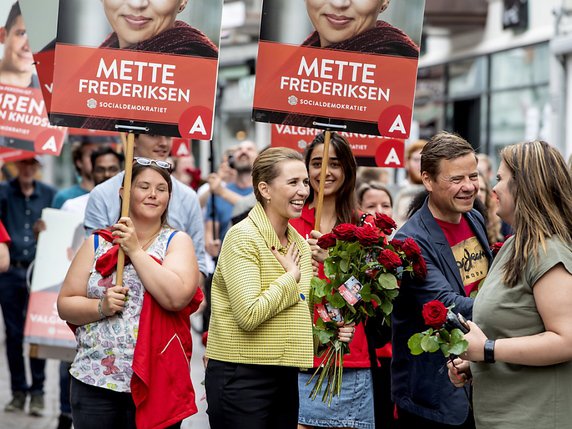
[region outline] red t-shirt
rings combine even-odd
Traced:
[[[443,231],[448,241],[460,272],[461,278],[463,282],[467,297],[475,290],[488,273],[489,265],[486,253],[478,239],[463,215],[459,224],[451,223],[435,219]]]
[[[0,220],[0,243],[4,243],[9,244],[11,243],[11,239],[2,222]]]
[[[356,330],[352,341],[350,344],[350,353],[344,356],[344,368],[367,368],[371,367],[366,336],[363,324],[356,325]],[[302,237],[307,238],[312,230],[314,230],[315,218],[315,209],[310,209],[307,203],[304,207],[300,218],[291,219],[290,223]],[[323,358],[314,358],[314,367],[318,367],[322,363]],[[320,264],[319,273],[320,278],[325,278],[323,268],[323,264]],[[314,321],[319,317],[317,311],[314,309]]]

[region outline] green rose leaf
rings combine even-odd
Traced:
[[[451,343],[449,350],[450,353],[458,356],[465,352],[468,348],[468,341],[464,340],[455,343]]]
[[[378,282],[383,289],[389,290],[393,290],[398,288],[398,285],[397,280],[393,274],[387,273],[381,273],[378,278]]]
[[[331,278],[336,275],[335,274],[336,270],[336,265],[334,261],[330,258],[327,258],[324,262],[324,272],[326,276],[326,277]]]
[[[391,314],[391,313],[393,309],[393,305],[390,301],[386,300],[382,302],[381,307],[382,310],[384,314],[388,315]]]
[[[424,351],[422,347],[421,348],[421,343],[423,336],[421,333],[417,333],[410,337],[410,338],[407,343],[412,355],[419,355],[423,353]]]
[[[312,277],[311,282],[311,287],[313,292],[313,296],[316,298],[320,298],[324,297],[326,295],[326,291],[328,287],[328,283],[324,280],[317,277]],[[320,301],[319,299],[317,300]]]
[[[435,336],[424,336],[422,340],[421,341],[421,346],[424,351],[429,352],[433,352],[438,351],[440,347],[438,338]]]
[[[337,291],[332,295],[328,296],[327,299],[335,308],[343,308],[346,304],[346,302],[342,296]]]
[[[347,273],[349,269],[350,264],[350,260],[346,258],[345,258],[340,261],[340,269],[343,273]]]

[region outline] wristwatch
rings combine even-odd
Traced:
[[[484,344],[484,362],[487,363],[495,363],[494,351],[495,341],[496,340],[493,340],[487,339]]]

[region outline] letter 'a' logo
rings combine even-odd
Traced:
[[[383,167],[395,168],[404,167],[404,150],[405,144],[404,140],[396,139],[383,139],[382,143],[377,148],[375,156],[376,166]]]
[[[187,138],[201,140],[210,140],[212,137],[212,127],[213,115],[211,110],[202,106],[194,106],[184,111],[179,119],[178,128],[182,138]]]
[[[378,120],[378,130],[381,136],[401,139],[405,139],[409,137],[412,116],[412,112],[410,108],[403,106],[392,106],[381,113]]]
[[[41,132],[36,138],[34,142],[34,151],[39,154],[60,155],[62,147],[65,136],[65,132],[55,129],[48,129]]]

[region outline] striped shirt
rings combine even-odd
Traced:
[[[258,202],[246,219],[231,228],[226,235],[213,279],[211,295],[211,316],[206,356],[221,361],[252,364],[287,366],[306,368],[313,367],[312,319],[309,304],[310,283],[312,276],[311,253],[308,245],[292,226],[288,225],[288,246],[294,241],[301,254],[300,260],[301,280],[297,283],[292,275],[286,272],[270,250],[273,245],[280,253],[285,253],[288,247],[282,246],[262,206]]]

